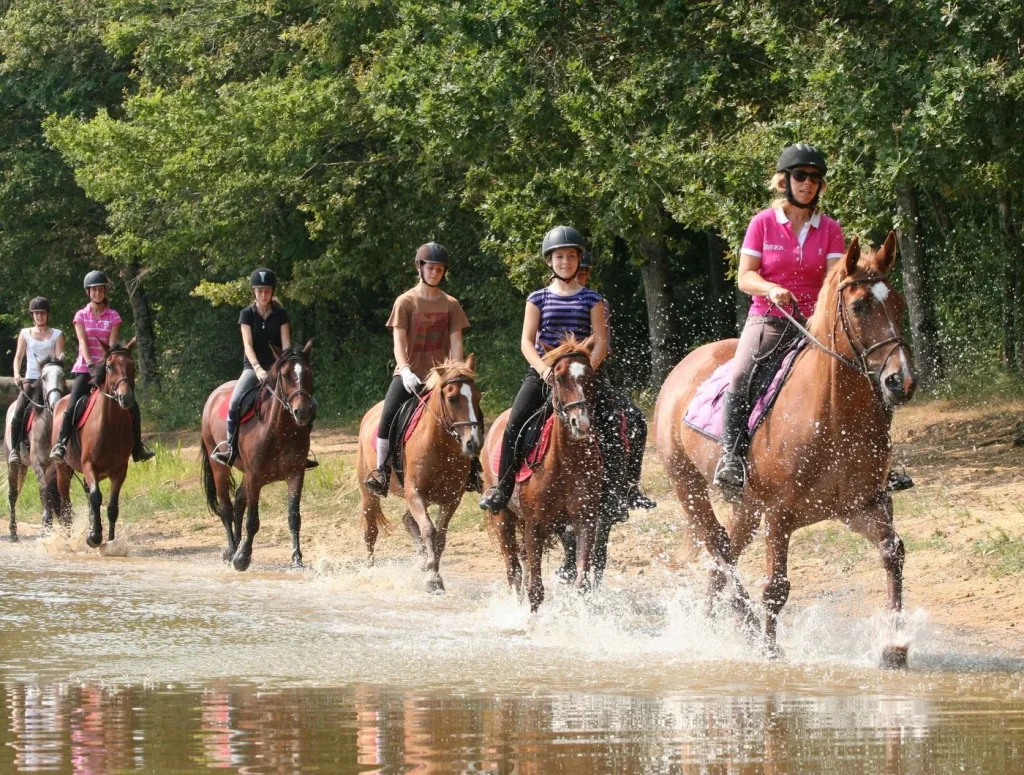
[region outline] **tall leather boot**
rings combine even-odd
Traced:
[[[483,509],[493,512],[498,512],[507,505],[514,491],[516,474],[522,462],[517,459],[515,441],[503,435],[501,460],[499,465],[498,480],[495,485],[488,489],[480,500],[478,505]]]
[[[229,408],[226,424],[227,439],[225,443],[221,445],[210,455],[212,459],[221,464],[228,467],[232,466],[237,456],[237,409]]]
[[[742,491],[746,481],[746,473],[745,458],[749,442],[747,427],[751,406],[745,396],[727,391],[724,395],[723,439],[723,455],[716,467],[713,484],[720,489],[727,502],[736,503],[742,501]]]

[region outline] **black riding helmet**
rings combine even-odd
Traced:
[[[259,268],[252,273],[250,277],[250,288],[257,287],[268,287],[276,289],[276,276],[272,269],[266,268]]]
[[[822,178],[826,176],[828,169],[824,154],[812,145],[804,143],[799,143],[785,147],[777,162],[776,171],[785,173],[786,193],[787,201],[792,205],[803,209],[814,210],[817,206],[822,187],[820,185],[811,203],[803,204],[796,200],[792,193],[791,174],[794,169],[801,167],[811,167],[820,171]]]
[[[30,301],[29,306],[29,312],[43,311],[48,312],[50,311],[50,303],[45,297],[37,296]]]
[[[592,269],[592,260],[591,255],[588,250],[583,250],[581,259],[577,271],[584,269]]]
[[[576,229],[566,226],[556,226],[548,231],[545,235],[542,242],[542,254],[546,263],[551,267],[551,253],[558,248],[572,247],[576,248],[581,259],[577,267],[569,277],[558,277],[565,282],[572,281],[582,262],[582,257],[585,251],[583,236]]]
[[[448,263],[448,252],[444,247],[438,243],[431,241],[420,246],[415,253],[414,262],[421,281],[425,284],[432,287],[437,287],[446,278]],[[439,264],[444,267],[445,271],[441,279],[437,285],[433,285],[426,280],[422,271],[422,266],[427,263]]]
[[[84,287],[87,291],[90,287],[102,286],[106,287],[109,283],[107,276],[102,270],[92,270],[84,277]]]

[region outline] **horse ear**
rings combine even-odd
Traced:
[[[110,353],[110,348],[108,344],[102,340],[98,340],[101,348],[105,356]]]
[[[582,342],[582,346],[588,354],[592,354],[596,339],[595,335],[591,335]]]
[[[879,270],[884,274],[888,274],[894,266],[897,255],[897,246],[895,233],[890,231],[885,240],[882,246],[875,255],[875,259]]]
[[[855,236],[851,241],[844,260],[845,273],[849,275],[853,274],[857,267],[860,256],[859,238]]]
[[[465,362],[466,368],[472,371],[476,372],[475,365],[475,353],[472,353],[466,358]]]
[[[125,349],[131,352],[134,348],[137,342],[137,337],[133,337],[125,346]]]
[[[308,355],[312,348],[314,343],[314,339],[310,338],[307,342],[301,351],[305,354]]]
[[[270,348],[275,359],[275,360],[279,358],[281,354],[281,349],[270,343]]]
[[[555,347],[548,344],[540,340],[540,344],[544,352],[547,353],[551,352]]]

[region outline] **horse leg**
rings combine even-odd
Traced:
[[[71,469],[63,464],[57,464],[53,467],[54,473],[54,486],[56,493],[51,492],[51,498],[55,497],[58,513],[58,518],[62,526],[66,529],[70,529],[72,520],[72,512],[70,498]]]
[[[742,553],[752,542],[760,525],[761,515],[757,510],[741,504],[734,504],[733,508],[733,519],[727,526],[731,547],[733,564],[737,563]]]
[[[581,593],[588,591],[590,584],[589,572],[593,559],[593,554],[595,542],[596,518],[585,514],[582,518],[578,519],[576,528],[577,558],[575,590]]]
[[[300,548],[300,539],[301,519],[300,508],[301,498],[304,481],[304,471],[300,471],[297,475],[290,479],[288,483],[289,495],[288,521],[292,539],[293,550],[292,555],[292,569],[303,569],[302,554]]]
[[[850,528],[876,545],[879,550],[883,566],[887,574],[888,584],[888,611],[897,614],[901,613],[903,608],[903,571],[905,552],[904,544],[895,530],[893,523],[893,512],[891,495],[885,494],[877,504],[859,513],[847,522]],[[908,648],[905,644],[889,644],[884,647],[882,655],[882,666],[892,668],[906,668]]]
[[[244,481],[236,489],[233,508],[232,519],[232,531],[233,545],[236,551],[241,542],[243,517],[247,509],[247,493]],[[226,558],[230,561],[231,557]]]
[[[412,512],[407,509],[403,515],[403,523],[413,543],[414,548],[417,554],[424,558],[426,550],[417,523],[412,514]]]
[[[215,468],[211,466],[215,484],[217,501],[217,513],[225,530],[227,542],[221,553],[222,560],[226,563],[230,561],[237,547],[237,540],[233,529],[234,511],[230,489],[230,474],[221,467]]]
[[[101,547],[103,535],[101,517],[102,495],[99,484],[93,477],[90,466],[83,474],[88,494],[90,513],[90,529],[86,539],[87,545],[92,548]]]
[[[10,514],[9,521],[9,534],[11,542],[18,542],[16,511],[16,505],[20,492],[23,475],[18,471],[22,466],[15,464],[8,464],[8,490],[9,510]]]
[[[119,493],[126,476],[127,469],[117,475],[110,477],[111,484],[107,509],[108,527],[108,541],[113,541],[115,537],[115,528],[119,515]]]
[[[497,513],[488,513],[487,518],[498,539],[499,547],[505,563],[507,580],[510,588],[514,590],[522,598],[522,567],[519,557],[519,548],[516,533],[516,515],[506,508]]]
[[[374,563],[374,554],[376,541],[379,537],[380,525],[384,523],[384,517],[381,506],[380,499],[368,491],[364,486],[360,486],[360,506],[364,535],[364,542],[367,552],[367,566],[372,567]]]
[[[610,533],[614,523],[610,520],[606,514],[602,514],[598,521],[594,539],[593,560],[594,584],[596,588],[600,586],[607,563],[607,552]]]
[[[439,505],[439,512],[434,541],[435,547],[435,568],[437,581],[439,585],[437,592],[444,591],[444,585],[439,572],[440,561],[446,548],[448,528],[451,519],[458,505],[457,501],[454,503],[445,503]]]
[[[244,482],[245,492],[245,499],[247,503],[247,516],[244,527],[244,533],[232,559],[232,565],[236,571],[245,571],[251,563],[253,540],[260,527],[259,514],[259,498],[261,487],[257,483]]]
[[[435,541],[436,531],[428,512],[428,505],[417,492],[407,495],[407,504],[420,534],[425,551],[423,563],[423,570],[429,574],[425,586],[427,592],[442,592],[444,588],[438,569],[439,564]]]
[[[788,553],[791,536],[783,530],[775,530],[766,530],[766,559],[768,579],[764,587],[762,599],[766,614],[764,626],[764,644],[767,654],[772,658],[778,658],[780,654],[777,645],[777,624],[778,616],[788,599],[791,585],[788,579]]]
[[[576,580],[576,542],[574,533],[571,526],[566,526],[558,535],[563,548],[564,556],[563,564],[556,572],[556,577],[560,583],[569,584],[574,584]]]
[[[539,526],[531,519],[526,525],[524,532],[524,539],[529,575],[528,597],[529,597],[531,613],[536,613],[544,598],[544,591],[542,579],[542,566],[543,538]],[[577,561],[577,570],[581,566]],[[577,578],[577,586],[581,580]],[[576,543],[579,549],[579,542]]]

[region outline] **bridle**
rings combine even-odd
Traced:
[[[108,388],[107,384],[106,375],[110,373],[109,364],[111,358],[115,356],[126,356],[130,359],[130,355],[125,351],[110,352],[104,360],[104,382],[103,386],[97,388],[104,397],[116,401],[121,410],[126,408],[122,394],[117,392],[119,386],[123,383],[127,384],[130,390],[134,392],[134,382],[126,377],[122,377],[115,382],[112,387]]]
[[[484,428],[483,420],[453,421],[448,413],[445,402],[441,401],[440,413],[444,417],[439,417],[430,407],[427,401],[425,401],[420,393],[414,393],[415,397],[425,411],[429,413],[438,423],[444,432],[457,441],[462,441],[457,429],[465,427],[479,428],[482,435]],[[440,395],[445,387],[452,385],[474,384],[474,380],[464,376],[457,376],[444,381],[438,385],[436,389]]]
[[[784,309],[776,306],[784,317],[811,343],[849,368],[868,379],[876,396],[883,405],[887,407],[881,383],[881,373],[886,364],[895,352],[903,349],[908,356],[912,356],[912,351],[904,338],[895,334],[896,328],[887,308],[882,305],[893,336],[869,346],[864,345],[860,337],[852,333],[847,305],[843,303],[843,290],[858,285],[886,282],[883,275],[873,274],[864,277],[847,279],[837,285],[835,321],[840,324],[842,332],[846,338],[854,355],[854,359],[848,358],[835,350],[836,322],[832,328],[832,347],[827,346],[820,341],[803,325]],[[885,357],[876,369],[872,369],[868,362],[869,354],[887,346],[891,346]]]
[[[273,398],[285,408],[292,417],[296,424],[300,424],[295,411],[292,406],[292,400],[296,397],[306,396],[312,404],[314,399],[311,392],[306,390],[300,386],[283,398],[280,396],[280,388],[283,377],[283,370],[278,367],[274,385],[264,385]],[[279,365],[282,366],[286,363],[295,361],[304,362],[305,359],[297,352],[293,352],[286,356]]]
[[[553,381],[549,384],[551,391],[551,396],[553,409],[560,420],[568,424],[569,420],[568,415],[568,411],[582,405],[584,406],[588,405],[588,400],[584,398],[566,403],[561,398],[559,394],[557,383]],[[564,359],[575,358],[588,359],[586,352],[574,351],[570,351],[559,356],[550,363],[552,373],[555,366]]]

